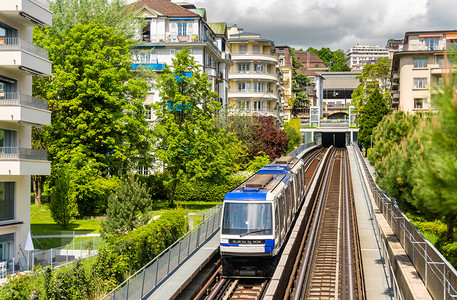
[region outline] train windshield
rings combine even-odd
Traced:
[[[272,234],[272,214],[271,203],[224,203],[225,207],[222,228],[222,234],[235,234],[243,236],[250,235],[248,234],[265,235]]]

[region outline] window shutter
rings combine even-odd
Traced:
[[[170,25],[170,33],[173,34],[177,34],[178,32],[177,23],[175,22],[171,22]]]

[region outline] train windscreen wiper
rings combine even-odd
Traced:
[[[271,230],[269,229],[257,229],[259,230],[254,230],[241,234],[240,233],[240,237],[241,237],[252,234],[252,233],[256,233]]]

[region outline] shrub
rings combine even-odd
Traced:
[[[184,209],[175,209],[166,212],[159,218],[125,235],[110,240],[108,244],[101,248],[93,269],[95,278],[98,278],[106,284],[112,286],[113,283],[118,284],[125,280],[128,275],[134,272],[150,261],[187,232],[188,228],[188,223],[185,217],[187,213]]]
[[[457,242],[450,242],[452,243],[447,243],[441,246],[439,250],[443,255],[449,262],[452,266],[457,267]]]

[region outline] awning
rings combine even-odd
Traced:
[[[446,33],[446,39],[457,39],[457,33]]]

